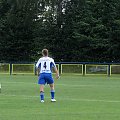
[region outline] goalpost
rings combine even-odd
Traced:
[[[97,65],[93,64],[95,65],[88,64],[86,65],[85,66],[85,75],[108,75],[108,65]]]
[[[61,64],[61,74],[70,74],[83,75],[83,64]]]
[[[120,75],[120,65],[111,65],[110,68],[110,75]]]
[[[10,74],[10,64],[6,63],[0,63],[0,74]]]
[[[35,74],[35,64],[12,64],[12,74]]]

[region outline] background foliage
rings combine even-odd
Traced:
[[[110,62],[114,61],[115,62],[120,62],[120,51],[119,53],[120,47],[120,0],[0,0],[0,61],[6,62],[9,61],[30,61],[32,62],[37,60],[40,56],[40,51],[44,48],[48,48],[51,56],[55,58],[55,61],[77,61],[81,62],[83,61]]]

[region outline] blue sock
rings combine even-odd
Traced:
[[[51,90],[51,99],[54,99],[55,90]]]
[[[44,100],[44,92],[42,90],[40,93],[40,99],[43,100]]]

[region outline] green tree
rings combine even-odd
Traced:
[[[1,21],[3,21],[0,27],[1,39],[1,48],[0,46],[1,52],[1,57],[0,59],[6,61],[31,61],[32,59],[31,60],[33,46],[32,45],[33,41],[33,37],[34,21],[36,19],[37,13],[37,8],[36,1],[32,1],[26,0],[27,1],[21,0],[15,0],[17,1],[9,0],[4,0],[0,3],[2,4],[1,12],[2,10],[4,14],[1,14]],[[6,10],[6,7],[9,6],[9,9]]]
[[[0,0],[0,61],[33,61],[38,59],[40,51],[44,48],[48,48],[50,50],[50,54],[54,57],[56,61],[92,61],[107,62],[116,61],[114,62],[120,61],[120,53],[118,52],[120,48],[120,5],[120,0]]]
[[[119,59],[119,53],[117,52],[120,47],[118,38],[119,34],[119,32],[118,32],[120,28],[119,23],[116,24],[116,21],[119,21],[120,17],[119,12],[120,1],[116,0],[97,0],[91,3],[92,8],[91,6],[92,15],[95,20],[95,21],[92,27],[92,33],[91,31],[92,38],[96,39],[93,41],[92,48],[93,48],[92,50],[95,61],[99,60],[100,61],[109,61],[107,62],[116,61],[116,63]],[[114,46],[118,45],[117,46],[117,47]],[[116,38],[117,35],[117,40]]]

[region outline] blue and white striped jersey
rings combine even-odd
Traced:
[[[55,63],[53,59],[49,57],[43,57],[39,59],[36,65],[36,68],[40,68],[40,73],[52,73],[52,67],[56,67]]]

